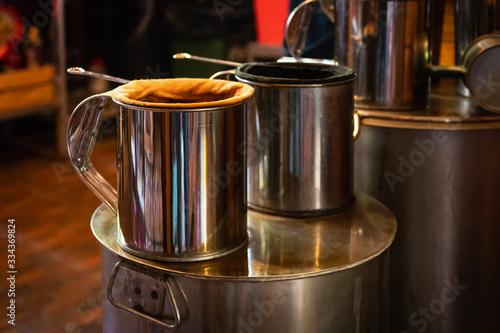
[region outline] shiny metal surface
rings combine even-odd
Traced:
[[[465,53],[463,59],[465,69],[466,67],[465,83],[469,90],[470,94],[479,105],[485,109],[492,112],[500,113],[500,61],[500,34],[487,34],[480,37],[473,41]]]
[[[455,0],[455,35],[456,65],[461,65],[463,62],[463,57],[471,42],[482,35],[494,32],[500,30],[500,1],[496,0]]]
[[[483,110],[475,103],[473,99],[458,96],[452,91],[454,87],[454,82],[449,79],[443,79],[439,85],[434,85],[430,95],[431,104],[425,109],[402,112],[373,111],[369,110],[356,110],[362,120],[363,125],[376,126],[393,127],[397,128],[418,129],[450,129],[451,125],[454,130],[469,130],[489,128],[493,129],[498,128],[500,118],[498,114],[493,113]]]
[[[430,64],[428,33],[426,25],[427,0],[403,1],[397,1],[335,0],[335,54],[334,59],[340,64],[353,68],[358,75],[358,79],[355,83],[355,107],[365,109],[392,110],[402,110],[424,108],[428,103],[429,79],[426,69]]]
[[[227,254],[246,243],[246,162],[244,153],[246,104],[210,110],[191,110],[180,112],[166,112],[131,108],[121,105],[117,107],[119,151],[117,155],[119,200],[118,209],[121,232],[119,236],[120,244],[134,254],[160,260],[191,260],[208,259]]]
[[[76,75],[80,75],[92,77],[100,79],[118,83],[123,84],[129,83],[131,81],[125,79],[108,75],[100,73],[96,73],[91,71],[86,70],[80,67],[72,67],[67,69],[67,73]]]
[[[379,333],[387,332],[387,251],[383,251],[379,256],[345,271],[310,277],[301,277],[280,281],[243,282],[229,279],[204,279],[181,275],[164,274],[162,279],[170,281],[173,296],[179,308],[180,324],[178,329],[169,330],[151,321],[152,314],[146,313],[141,317],[133,315],[113,306],[106,301],[103,302],[103,333],[148,333],[172,332],[201,333],[237,332],[282,333],[323,332],[346,332]],[[117,301],[130,308],[133,304],[125,291],[135,294],[137,286],[131,289],[120,272],[116,278],[113,293]],[[107,249],[102,247],[103,288],[106,288],[113,266],[120,258]],[[165,299],[162,314],[158,319],[169,325],[175,325],[176,312],[173,308],[169,299]],[[155,304],[158,299],[141,289],[139,304]],[[134,277],[141,285],[153,283],[148,275],[137,273]],[[164,293],[164,289],[160,289],[160,293]]]
[[[242,65],[242,63],[235,62],[231,61],[216,59],[192,55],[188,53],[177,53],[173,55],[174,60],[175,59],[190,59],[205,62],[213,63],[230,66],[235,67]]]
[[[120,220],[120,232],[117,239],[122,247],[133,254],[157,260],[186,261],[210,259],[228,254],[243,246],[247,240],[246,221],[246,132],[245,123],[248,101],[212,108],[172,110],[125,105],[117,103],[117,154],[118,190],[114,189],[94,168],[90,159],[102,116],[102,110],[109,93],[88,98],[75,109],[68,126],[68,145],[71,159],[79,176],[110,209]]]
[[[348,269],[373,258],[389,247],[396,231],[396,221],[390,211],[376,200],[362,193],[356,193],[357,200],[352,208],[341,213],[319,218],[297,219],[259,213],[254,211],[248,211],[248,227],[249,241],[243,248],[232,254],[213,260],[198,262],[181,262],[183,263],[154,261],[135,256],[123,250],[117,242],[117,218],[103,205],[98,208],[92,218],[91,227],[96,238],[108,249],[122,258],[140,265],[146,266],[174,274],[211,279],[235,279],[243,282],[281,280],[326,274]]]
[[[313,14],[316,0],[306,0],[293,9],[288,18],[285,27],[285,40],[288,50],[294,59],[300,63],[305,45],[307,33]]]
[[[290,216],[301,216],[324,215],[350,207],[354,201],[352,172],[353,146],[353,83],[355,77],[351,69],[326,65],[305,63],[247,64],[237,69],[236,78],[241,82],[247,83],[255,88],[253,104],[248,113],[248,206],[253,209],[274,214]],[[319,68],[323,72],[319,74],[314,71]]]
[[[496,0],[455,0],[455,59],[456,65],[462,65],[464,60],[465,53],[473,41],[480,36],[498,31],[500,31],[500,1]],[[458,81],[457,91],[464,96],[469,96],[468,88],[464,85],[463,81]]]
[[[121,260],[123,266],[118,271],[110,288],[114,299],[124,305],[142,312],[144,316],[138,317],[104,302],[104,332],[164,332],[162,327],[145,318],[157,315],[161,308],[162,316],[155,316],[166,324],[175,325],[177,311],[180,319],[180,326],[175,332],[377,332],[386,332],[387,270],[387,249],[396,233],[396,223],[392,214],[376,200],[362,193],[357,193],[357,201],[353,208],[333,216],[309,219],[294,219],[268,215],[249,211],[249,241],[246,247],[226,257],[203,262],[169,263],[148,260],[134,256],[123,250],[116,242],[117,228],[116,217],[103,205],[96,210],[91,223],[94,234],[102,245],[103,288],[108,288],[114,266]],[[167,280],[170,290],[165,284]]]
[[[498,288],[500,255],[498,205],[500,201],[500,177],[497,171],[500,160],[497,147],[500,143],[500,116],[478,109],[470,99],[449,94],[454,88],[453,83],[442,95],[434,94],[426,116],[415,118],[410,114],[393,114],[389,117],[364,111],[360,135],[355,144],[355,188],[379,199],[393,211],[398,221],[398,232],[390,251],[389,306],[389,332],[427,332],[443,333],[494,332],[498,328],[497,311],[500,292]]]

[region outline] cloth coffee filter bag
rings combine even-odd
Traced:
[[[253,92],[253,88],[247,84],[223,80],[200,79],[184,78],[136,80],[118,87],[111,92],[111,96],[115,101],[130,105],[153,108],[172,109],[187,109],[210,108],[239,104],[252,96]]]

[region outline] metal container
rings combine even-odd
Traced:
[[[464,67],[466,70],[464,81],[472,97],[476,103],[485,109],[492,112],[500,113],[500,34],[486,34],[474,40],[466,51],[463,57]]]
[[[456,65],[461,65],[466,51],[474,40],[480,36],[498,31],[500,31],[500,1],[496,0],[455,0],[455,49]]]
[[[460,65],[464,64],[464,57],[472,42],[477,38],[483,35],[500,31],[500,1],[496,0],[455,0],[455,59],[456,65]],[[457,92],[464,96],[470,96],[470,93],[463,81],[458,81]]]
[[[232,254],[215,260],[198,263],[164,263],[138,258],[122,250],[116,242],[116,218],[102,205],[92,217],[92,230],[102,245],[103,288],[109,297],[103,308],[104,332],[208,332],[270,332],[274,333],[313,332],[386,332],[386,299],[387,249],[395,236],[396,224],[393,216],[381,203],[366,195],[357,192],[357,202],[351,209],[329,217],[309,219],[291,219],[249,211],[248,229],[249,239],[247,246]]]
[[[353,84],[355,80],[355,73],[347,67],[307,63],[249,63],[237,68],[236,73],[237,80],[253,86],[255,90],[253,102],[248,115],[248,204],[250,208],[264,212],[286,216],[313,216],[330,214],[351,207],[354,201],[353,186]]]
[[[184,261],[210,259],[231,253],[244,245],[247,239],[246,220],[246,157],[244,153],[246,141],[245,117],[249,99],[254,89],[241,83],[198,79],[170,79],[166,80],[140,80],[120,87],[110,93],[93,96],[82,102],[74,111],[68,124],[68,148],[71,160],[79,176],[110,209],[118,216],[120,231],[117,236],[120,245],[127,251],[136,255],[157,260]],[[90,159],[103,111],[103,106],[111,94],[117,106],[117,152],[118,188],[117,192],[94,168]],[[137,99],[125,98],[130,93],[138,95]]]
[[[355,107],[363,109],[388,110],[403,110],[423,108],[428,105],[428,95],[430,81],[427,68],[430,64],[427,18],[427,0],[408,1],[404,0],[393,1],[381,0],[336,0],[334,8],[335,28],[335,53],[334,58],[339,64],[353,68],[358,75],[358,79],[355,83]]]
[[[360,135],[355,145],[355,188],[379,199],[393,211],[398,221],[398,231],[390,252],[389,304],[390,332],[429,332],[444,333],[493,332],[498,329],[497,311],[500,292],[498,285],[500,278],[500,256],[498,204],[500,200],[500,175],[497,170],[500,163],[500,116],[480,110],[470,99],[453,95],[454,84],[445,89],[439,86],[431,97],[430,109],[408,113],[398,113],[359,111],[362,118]]]

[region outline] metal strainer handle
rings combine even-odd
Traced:
[[[99,128],[103,117],[105,103],[110,97],[110,92],[102,94],[91,96],[80,103],[75,109],[70,117],[67,128],[67,147],[70,160],[76,172],[81,179],[94,193],[102,202],[106,204],[115,215],[117,215],[118,207],[117,192],[94,167],[90,159],[97,140]]]

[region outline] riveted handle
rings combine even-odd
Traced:
[[[75,109],[70,117],[67,128],[67,146],[70,160],[77,174],[82,180],[94,193],[100,200],[108,206],[116,216],[118,209],[117,196],[117,192],[102,176],[94,167],[90,159],[96,143],[104,109],[106,102],[110,97],[110,92],[92,96],[80,103]]]
[[[181,325],[181,320],[179,308],[173,294],[172,288],[168,280],[168,276],[164,274],[153,274],[147,269],[141,269],[138,265],[129,266],[120,259],[114,266],[107,288],[107,297],[110,303],[117,308],[139,317],[170,330],[176,330]],[[174,322],[171,324],[165,322],[158,319],[117,302],[113,297],[112,291],[116,277],[121,267],[125,267],[137,272],[156,278],[159,278],[163,284],[167,292],[174,311]],[[163,296],[166,297],[166,292]]]

